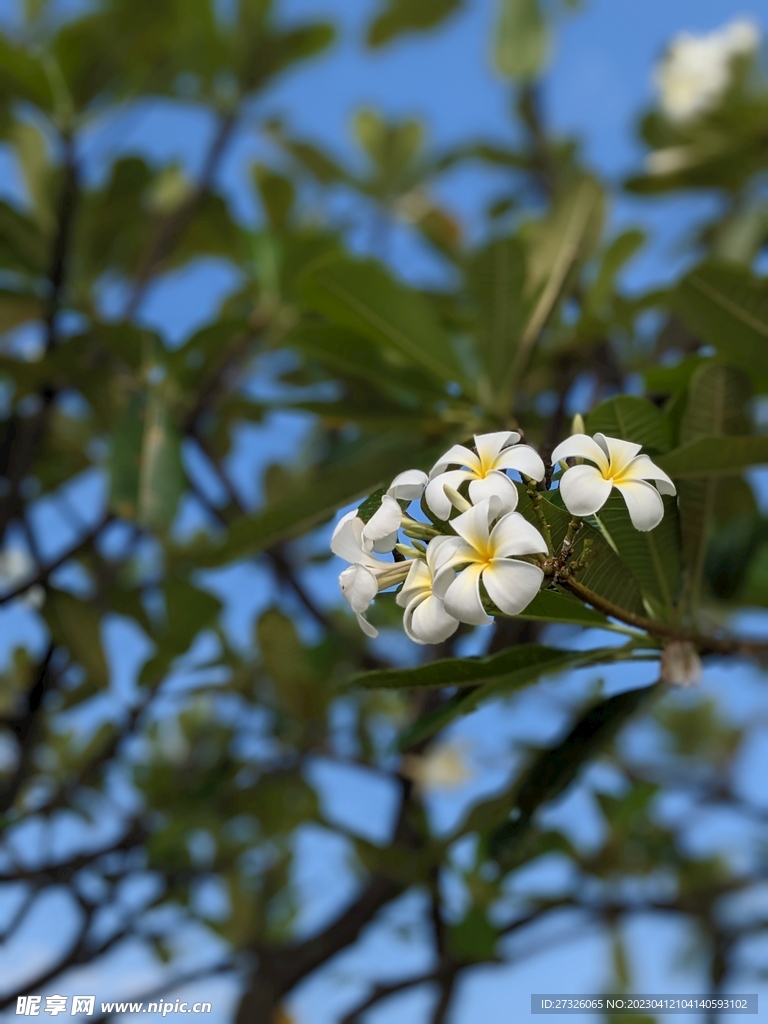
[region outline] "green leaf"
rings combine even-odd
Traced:
[[[585,418],[588,434],[599,432],[639,444],[652,453],[668,451],[671,441],[669,426],[661,411],[652,403],[646,399],[632,396],[621,395],[601,403]]]
[[[751,466],[768,463],[768,437],[762,436],[730,437],[715,437],[701,438],[679,447],[656,460],[659,466],[675,479],[694,477],[725,476],[739,474]]]
[[[513,820],[507,820],[493,830],[488,839],[489,853],[503,865],[508,868],[513,862],[522,839],[529,829],[535,811],[545,803],[554,799],[568,787],[586,763],[609,744],[619,730],[640,708],[662,692],[661,683],[653,686],[627,691],[594,705],[585,712],[558,746],[539,754],[517,782],[510,795],[480,806],[473,811],[466,826],[467,830],[482,827],[486,820],[506,811],[507,815],[513,808],[517,813]]]
[[[641,590],[637,580],[629,568],[614,551],[601,532],[585,524],[576,537],[574,551],[577,558],[583,554],[585,543],[590,542],[586,567],[579,572],[578,580],[592,591],[618,606],[641,615],[646,613]],[[542,509],[549,524],[555,549],[559,549],[565,537],[572,516],[556,502],[560,501],[558,492],[550,492],[549,496],[542,495]],[[532,514],[527,494],[519,488],[520,498],[519,510],[535,524],[536,520]]]
[[[502,415],[508,407],[515,353],[529,310],[529,302],[523,299],[526,280],[525,250],[518,238],[496,240],[475,254],[467,269],[468,289],[476,308],[475,333],[477,347],[485,369],[485,379],[480,389],[480,398],[489,409],[498,408]]]
[[[270,226],[274,231],[281,232],[285,230],[294,202],[295,195],[293,185],[287,178],[272,171],[263,165],[258,163],[254,165],[254,176],[259,192],[263,208]]]
[[[751,372],[768,373],[768,281],[754,277],[748,270],[730,263],[712,261],[697,268],[682,281],[673,300],[675,310],[701,340],[714,346],[723,357]]]
[[[20,325],[39,318],[42,311],[40,299],[37,295],[8,289],[0,288],[0,334]]]
[[[643,244],[646,235],[641,231],[634,229],[622,233],[611,243],[604,253],[598,273],[594,281],[588,289],[585,298],[585,304],[591,312],[597,312],[603,304],[609,300],[615,289],[615,278],[624,265],[631,259]]]
[[[137,511],[139,521],[148,526],[163,529],[168,527],[173,520],[184,483],[184,476],[180,452],[181,438],[170,413],[167,397],[168,386],[163,382],[151,387],[148,399],[140,460]]]
[[[680,528],[676,500],[669,497],[663,498],[665,509],[664,518],[656,528],[648,532],[640,532],[632,525],[623,497],[614,491],[598,514],[599,519],[615,545],[619,556],[637,580],[643,593],[647,610],[655,617],[669,618],[678,592],[681,569],[680,546]]]
[[[680,437],[682,448],[705,438],[744,433],[746,427],[745,406],[751,394],[751,385],[745,373],[720,364],[707,364],[701,366],[693,375],[689,389],[687,404],[681,420]],[[713,522],[719,487],[723,485],[714,475],[695,479],[682,479],[678,486],[683,549],[687,570],[687,593],[690,602],[695,606],[701,593],[707,545]]]
[[[81,601],[69,594],[58,590],[51,590],[45,605],[45,616],[51,627],[57,640],[68,647],[74,659],[84,667],[88,675],[88,692],[107,689],[109,684],[109,672],[101,640],[101,612],[94,604]]]
[[[495,35],[494,63],[499,73],[506,77],[527,80],[535,78],[542,70],[549,55],[550,45],[548,28],[538,0],[500,0],[500,14]]]
[[[394,281],[383,268],[371,262],[361,263],[339,258],[325,261],[308,274],[302,288],[302,296],[309,307],[321,313],[333,323],[353,331],[371,340],[388,352],[393,362],[399,354],[405,370],[408,362],[423,367],[441,381],[461,381],[461,371],[451,349],[449,339],[440,326],[430,305],[415,291]]]
[[[434,27],[458,10],[462,4],[462,0],[382,0],[381,9],[369,26],[366,40],[369,46],[375,48],[385,45],[401,35],[412,32],[423,31]]]
[[[599,628],[607,623],[605,616],[568,595],[552,590],[545,590],[540,592],[526,608],[516,618],[533,621],[554,622],[578,625],[587,628]]]
[[[349,684],[367,689],[412,689],[417,688],[440,689],[455,687],[467,688],[434,711],[420,718],[404,732],[399,741],[399,749],[407,749],[434,734],[459,717],[472,711],[484,702],[501,697],[538,681],[542,676],[581,664],[600,660],[605,651],[566,651],[532,644],[516,646],[486,658],[443,659],[414,668],[381,670],[356,674],[349,680]]]
[[[110,485],[110,507],[123,517],[133,518],[137,515],[142,440],[144,429],[146,402],[146,396],[143,391],[133,390],[121,397],[123,409],[117,414],[110,439],[110,451],[108,461],[108,470]]]
[[[498,934],[481,906],[471,906],[464,918],[459,922],[449,927],[447,934],[447,942],[452,952],[459,960],[468,963],[493,960]]]
[[[401,688],[405,686],[427,686],[431,688],[445,686],[471,687],[458,694],[436,710],[421,717],[398,738],[398,749],[404,750],[419,743],[440,731],[458,718],[470,713],[485,702],[501,698],[539,681],[542,677],[569,669],[613,659],[616,648],[578,652],[561,650],[534,645],[520,645],[483,659],[454,659],[400,672],[425,672],[419,679],[432,681],[413,684],[403,683],[399,686],[392,681],[386,688]],[[375,673],[357,676],[367,688],[377,688],[371,679]],[[456,682],[441,684],[436,682],[441,676],[446,679],[453,677]],[[382,672],[381,675],[394,679],[394,669],[392,673]],[[437,669],[432,674],[426,669]]]

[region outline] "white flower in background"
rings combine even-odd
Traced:
[[[414,558],[404,585],[396,598],[397,604],[404,608],[404,629],[409,638],[419,644],[436,644],[445,640],[455,632],[459,624],[459,620],[450,615],[445,609],[442,597],[433,590],[434,576],[441,562],[441,551],[450,538],[437,536],[428,544],[426,562]],[[443,593],[452,580],[453,573],[445,573],[442,579]]]
[[[500,502],[484,500],[450,522],[458,536],[446,538],[439,547],[434,584],[436,592],[443,595],[445,610],[460,621],[474,625],[489,624],[492,620],[484,610],[480,590],[481,580],[491,600],[506,615],[515,615],[523,611],[539,591],[544,574],[538,566],[519,560],[517,556],[547,552],[547,545],[539,531],[516,512],[506,513],[491,529],[491,524],[498,514]],[[456,569],[460,571],[445,587],[445,577]]]
[[[656,68],[654,78],[659,91],[662,110],[670,120],[683,123],[716,106],[727,89],[730,82],[732,61],[737,57],[755,52],[760,42],[759,28],[750,20],[736,20],[709,34],[698,36],[683,32],[673,40],[664,59]]]
[[[465,744],[446,742],[433,746],[424,756],[406,755],[402,762],[402,773],[409,778],[422,790],[442,789],[447,790],[458,788],[472,777],[473,773],[467,762],[465,752]]]
[[[0,554],[0,589],[11,592],[35,575],[36,566],[34,561],[24,548],[15,546],[4,549]],[[40,608],[45,600],[45,589],[39,585],[33,585],[19,599],[32,608]]]
[[[410,569],[410,561],[398,562],[383,562],[373,557],[363,540],[364,523],[355,510],[344,516],[337,525],[332,536],[331,549],[334,554],[352,564],[340,574],[339,581],[342,593],[356,614],[359,625],[365,634],[371,637],[377,636],[378,632],[365,618],[364,613],[378,592],[404,581]]]
[[[592,438],[585,434],[574,434],[556,447],[552,454],[552,463],[574,457],[585,459],[596,465],[575,465],[564,472],[560,482],[560,492],[567,509],[574,515],[583,516],[594,514],[605,504],[614,486],[619,490],[627,506],[632,523],[639,530],[645,532],[652,530],[661,522],[664,512],[661,494],[675,495],[676,491],[671,479],[645,455],[640,454],[641,445],[610,437],[598,433]]]
[[[398,501],[410,501],[419,500],[427,483],[427,475],[419,470],[407,470],[397,476],[383,497],[379,508],[364,526],[362,536],[363,546],[369,551],[384,553],[392,551],[396,543],[402,517],[402,511]]]
[[[506,470],[515,470],[537,481],[542,480],[545,474],[544,464],[537,452],[530,446],[519,444],[520,434],[512,430],[474,436],[477,453],[462,445],[455,445],[439,459],[433,468],[426,489],[426,503],[437,517],[443,520],[449,519],[453,506],[444,489],[445,483],[458,492],[461,483],[469,481],[469,498],[474,505],[495,495],[500,499],[504,511],[513,511],[517,505],[517,488],[506,474]],[[448,469],[449,465],[462,468]]]
[[[702,666],[700,658],[693,644],[687,641],[673,640],[665,645],[661,660],[661,680],[668,684],[686,688],[700,685],[702,674]]]

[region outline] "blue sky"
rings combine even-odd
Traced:
[[[360,46],[366,22],[377,4],[370,0],[284,0],[283,9],[289,19],[327,15],[341,24],[340,43],[333,53],[280,82],[258,106],[267,114],[282,113],[298,133],[313,137],[347,160],[354,156],[350,127],[351,113],[362,105],[373,105],[393,116],[422,116],[436,145],[444,147],[473,135],[499,139],[509,138],[508,89],[492,72],[488,53],[495,8],[493,0],[465,0],[464,10],[428,39],[415,35],[374,54]],[[588,161],[617,182],[643,155],[632,134],[636,116],[652,101],[651,68],[666,44],[679,30],[708,31],[737,16],[765,17],[758,5],[719,0],[591,0],[580,15],[562,19],[545,85],[545,110],[556,131],[581,137]],[[607,940],[601,933],[584,930],[578,943],[538,955],[513,968],[485,968],[474,973],[459,992],[454,1023],[515,1020],[527,1013],[531,991],[599,989],[607,980]],[[426,963],[422,939],[405,939],[419,899],[411,896],[386,913],[392,928],[369,931],[359,946],[303,986],[291,1003],[299,1024],[332,1024],[338,1006],[351,1004],[362,977]],[[519,731],[546,740],[560,729],[563,709],[549,686],[520,700],[501,721],[492,708],[477,714],[458,730],[478,764],[478,777],[461,793],[433,798],[431,810],[437,822],[453,821],[466,801],[500,782],[509,771],[509,747]],[[175,342],[206,319],[237,279],[233,269],[205,260],[186,272],[173,274],[150,294],[143,315]],[[654,244],[632,269],[630,283],[638,286],[670,276],[682,254],[672,246],[709,206],[709,198],[618,201],[614,210],[614,225],[639,222],[654,234]],[[350,891],[346,843],[317,828],[301,836],[302,868],[296,882],[307,898],[300,922],[306,930],[319,925]],[[375,839],[387,817],[392,794],[372,774],[340,775],[332,764],[318,762],[311,771],[330,818]],[[676,965],[674,955],[684,931],[682,924],[640,917],[627,929],[640,990],[694,991],[701,986],[694,968]],[[130,131],[109,141],[111,149],[148,151],[156,160],[180,159],[194,169],[206,142],[199,118],[160,108],[132,120]],[[81,972],[66,991],[99,991],[104,999],[127,995],[129,979],[140,989],[157,978],[157,968],[134,949],[99,974]],[[247,183],[247,162],[264,148],[255,135],[241,134],[225,164],[220,183],[234,207],[246,221],[258,216]],[[494,182],[471,168],[448,176],[439,187],[440,196],[459,210],[468,232],[477,231],[477,216]],[[588,779],[551,813],[589,841],[600,826]],[[233,467],[246,494],[275,443],[275,429],[247,435]],[[370,1024],[420,1024],[426,1014],[430,996],[422,990],[386,1004],[369,1017]],[[0,963],[0,980],[45,957],[49,935],[43,918],[24,937],[22,949]],[[743,670],[714,669],[705,684],[715,694],[746,692],[746,708],[757,705],[755,677]],[[393,251],[398,272],[415,278],[432,273],[432,265],[419,248],[404,242]],[[222,981],[195,989],[200,998],[214,998],[216,1024],[226,1018],[234,993]],[[29,613],[0,612],[6,630],[25,628],[38,644]],[[576,695],[591,681],[582,675],[565,681],[556,693]],[[528,880],[529,885],[557,886],[559,866],[550,862],[543,878]],[[10,166],[3,161],[0,191],[17,193]],[[246,626],[242,607],[231,601],[227,613],[235,629]],[[750,776],[766,764],[762,747],[752,756]],[[244,582],[226,590],[258,589]],[[184,937],[192,947],[197,936]]]

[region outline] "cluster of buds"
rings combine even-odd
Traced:
[[[542,588],[547,560],[553,553],[541,532],[517,511],[518,488],[509,474],[514,472],[531,487],[545,479],[546,467],[538,453],[511,430],[474,436],[474,449],[456,444],[439,459],[429,474],[413,469],[400,474],[385,493],[379,493],[339,520],[331,541],[332,552],[351,564],[340,574],[341,589],[368,637],[378,633],[364,615],[378,592],[401,586],[395,601],[404,609],[404,632],[418,644],[438,644],[452,635],[461,622],[473,625],[489,624],[494,613],[512,617],[523,612]],[[575,433],[553,451],[552,460],[563,503],[574,517],[594,515],[605,504],[614,487],[623,495],[633,525],[640,531],[652,530],[665,514],[661,494],[676,493],[670,478],[642,452],[640,445],[598,434]],[[415,502],[425,516],[423,521],[409,514]],[[384,560],[376,556],[390,553],[395,560]]]

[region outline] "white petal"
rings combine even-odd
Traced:
[[[454,470],[437,475],[427,484],[425,495],[426,502],[431,511],[440,519],[446,520],[450,517],[453,507],[443,488],[444,483],[450,485],[454,490],[458,490],[460,484],[469,479],[473,479],[474,474],[466,470]]]
[[[560,492],[567,509],[574,515],[581,516],[593,514],[603,506],[611,493],[612,485],[611,481],[604,479],[599,470],[587,465],[578,465],[568,469],[563,475],[560,482]]]
[[[378,592],[378,585],[376,577],[364,566],[356,564],[350,566],[339,575],[339,582],[343,595],[355,612],[363,612],[370,604]]]
[[[369,637],[374,638],[378,636],[378,630],[371,624],[367,620],[362,613],[357,613],[357,621],[362,631]]]
[[[575,434],[560,443],[553,451],[551,458],[552,464],[556,465],[561,460],[573,457],[579,457],[587,459],[595,463],[602,469],[608,470],[608,460],[606,452],[592,438],[585,434]]]
[[[396,603],[401,607],[406,607],[413,600],[431,594],[432,575],[426,563],[420,559],[414,559],[403,587],[396,597]]]
[[[376,566],[377,562],[363,547],[362,533],[365,525],[355,510],[346,514],[338,523],[333,533],[330,546],[333,553],[351,563],[356,563],[366,565],[370,567]]]
[[[515,470],[537,481],[543,480],[545,474],[545,467],[543,461],[539,455],[532,447],[525,445],[515,445],[501,452],[495,463],[495,469]]]
[[[619,475],[641,451],[641,445],[616,438],[606,436],[600,433],[596,433],[594,438],[597,443],[608,452],[610,463],[610,470],[612,475]]]
[[[489,537],[489,526],[490,502],[486,500],[475,505],[450,522],[456,533],[460,537],[469,545],[477,551],[483,552],[487,548]]]
[[[513,511],[517,506],[518,500],[518,493],[515,485],[503,472],[491,471],[485,478],[472,480],[469,485],[469,494],[471,502],[476,505],[485,500],[497,496],[500,500],[500,504],[496,510],[496,514]]]
[[[493,468],[502,450],[508,446],[516,444],[520,439],[520,434],[514,431],[503,431],[483,434],[474,436],[475,444],[480,461],[486,471]]]
[[[443,472],[447,466],[452,465],[459,466],[463,466],[473,471],[473,475],[481,471],[481,465],[480,460],[477,455],[468,448],[462,445],[454,445],[435,463],[430,474],[430,479]]]
[[[616,485],[625,500],[631,520],[636,529],[643,532],[647,532],[655,528],[662,520],[664,513],[664,507],[659,491],[651,484],[640,480]]]
[[[528,606],[539,591],[544,575],[541,569],[528,563],[511,559],[494,559],[482,574],[482,579],[490,598],[499,609],[509,615],[518,614]]]
[[[483,608],[479,590],[479,583],[482,570],[481,565],[470,565],[458,574],[446,591],[444,601],[446,611],[460,621],[473,625],[483,625],[488,624],[492,621]]]
[[[673,482],[666,473],[653,463],[647,455],[639,455],[629,464],[622,475],[624,480],[655,480],[658,490],[663,494],[676,495],[676,489]]]
[[[443,599],[447,589],[455,576],[455,568],[476,562],[480,559],[474,548],[467,544],[459,537],[447,538],[437,538],[443,539],[444,543],[439,550],[435,562],[435,567],[433,572],[432,591]],[[430,547],[436,542],[432,540]]]
[[[389,495],[384,495],[380,506],[364,526],[362,533],[362,541],[364,549],[368,551],[373,550],[380,553],[392,551],[397,541],[397,536],[402,517],[402,511],[397,501]]]
[[[516,555],[522,555],[548,552],[546,543],[540,532],[518,513],[511,513],[504,516],[491,531],[490,542],[491,549],[495,558],[505,558]]]
[[[416,600],[410,603],[406,609],[404,616],[404,628],[407,635],[415,642],[421,644],[434,644],[442,642],[454,633],[458,627],[460,621],[447,613],[442,601],[433,596],[429,596],[424,599]]]
[[[428,475],[420,470],[411,469],[400,473],[393,481],[387,493],[395,499],[407,501],[419,500],[428,481]]]

